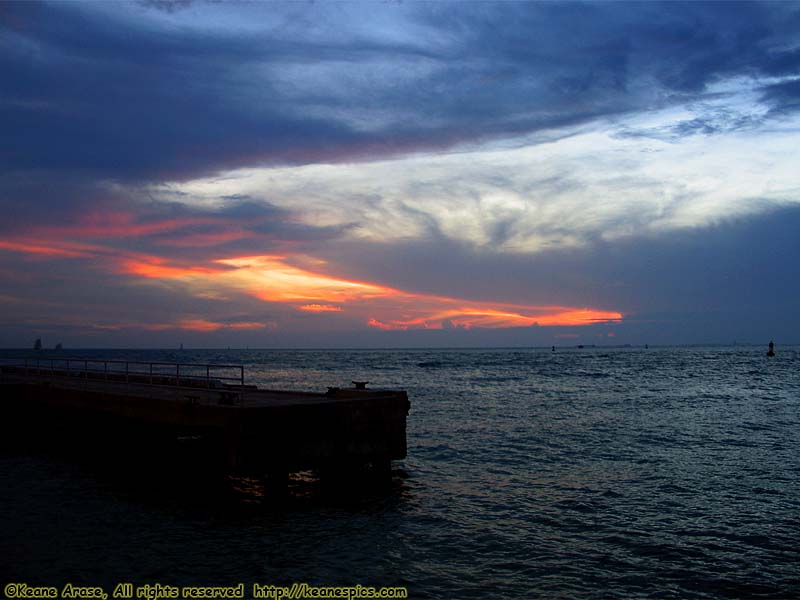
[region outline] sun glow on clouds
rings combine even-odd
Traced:
[[[96,210],[76,217],[73,223],[27,227],[0,242],[0,250],[21,254],[40,260],[81,260],[81,268],[89,268],[144,282],[172,281],[189,296],[216,304],[218,313],[230,315],[230,307],[249,296],[273,304],[289,323],[295,311],[317,315],[319,326],[366,326],[383,330],[502,328],[541,326],[576,326],[622,320],[622,313],[599,309],[486,302],[406,291],[368,281],[359,281],[327,274],[328,264],[318,257],[294,253],[225,256],[217,244],[256,235],[243,220],[190,214],[181,218],[161,217],[149,207],[138,217],[134,212]],[[97,326],[108,329],[137,328],[155,331],[178,329],[200,332],[278,328],[283,321],[238,320],[186,313],[174,318],[124,324],[105,323]],[[518,211],[527,211],[525,200],[515,192],[485,193],[477,211],[513,222]],[[453,227],[466,229],[471,219],[469,213],[452,210]],[[401,212],[408,218],[420,210],[410,199]],[[439,158],[439,169],[454,166],[447,158]],[[403,219],[389,210],[382,221]],[[328,167],[328,174],[342,176],[341,167]],[[373,164],[361,166],[365,169],[381,168]],[[194,252],[181,252],[184,247]]]
[[[603,322],[618,322],[624,317],[620,312],[589,309],[575,309],[567,307],[535,306],[508,307],[504,309],[487,307],[465,306],[440,311],[414,318],[384,321],[373,318],[368,321],[369,326],[385,330],[434,329],[448,329],[497,328],[543,326],[580,326]],[[456,300],[439,299],[446,302],[457,302]]]
[[[338,306],[331,305],[317,304],[309,304],[298,307],[302,311],[317,313],[330,312],[342,312],[342,307]]]
[[[144,260],[140,259],[136,260],[123,260],[121,264],[121,270],[126,273],[137,275],[148,278],[165,279],[188,277],[207,276],[222,272],[222,269],[216,269],[208,267],[200,267],[196,266],[188,267],[183,267],[166,264],[166,260],[156,257],[149,257]]]
[[[226,328],[237,330],[246,330],[270,328],[274,327],[274,323],[270,322],[256,322],[246,321],[226,323],[212,321],[198,318],[199,319],[183,319],[178,321],[177,324],[169,324],[158,327],[163,329],[176,328],[202,332],[215,331]]]
[[[153,255],[122,253],[110,247],[79,245],[63,242],[44,245],[32,242],[0,242],[0,248],[50,258],[94,258],[102,268],[148,280],[178,280],[185,283],[189,292],[203,298],[214,297],[215,293],[238,291],[266,302],[286,305],[290,308],[307,313],[329,314],[331,319],[344,314],[374,328],[386,330],[473,328],[496,328],[540,326],[572,326],[621,320],[623,316],[620,312],[583,308],[476,302],[457,298],[413,293],[373,283],[343,279],[310,270],[325,268],[325,261],[306,256],[261,255],[218,259],[205,264],[183,264]],[[210,332],[222,329],[255,329],[276,327],[277,323],[248,321],[224,322],[191,316],[169,323],[139,324],[141,328],[152,330],[183,329],[201,332]],[[137,325],[102,326],[113,330]],[[305,269],[292,265],[290,261],[310,266]]]
[[[236,268],[224,276],[228,279],[237,282],[242,285],[258,298],[271,302],[306,302],[311,301],[344,302],[389,296],[393,294],[395,290],[377,285],[334,278],[304,270],[285,263],[286,257],[269,255],[224,259],[218,260],[217,263]]]
[[[282,256],[253,256],[216,261],[235,269],[219,276],[239,286],[260,299],[271,302],[288,303],[315,300],[321,303],[296,305],[297,310],[320,313],[348,313],[362,316],[370,327],[389,330],[462,328],[467,329],[475,327],[494,328],[538,326],[573,326],[622,320],[623,316],[620,312],[568,307],[478,303],[460,299],[423,294],[416,294],[370,283],[350,281],[304,270],[287,264]],[[329,302],[337,302],[345,306],[334,305]]]
[[[80,216],[75,223],[65,225],[49,226],[37,228],[37,232],[45,238],[61,238],[67,236],[72,237],[106,239],[112,238],[148,236],[172,232],[194,226],[204,225],[222,226],[228,224],[218,217],[207,217],[195,216],[179,218],[162,218],[147,220],[142,219],[134,213],[110,210],[106,211],[95,210]]]
[[[185,318],[180,319],[173,323],[137,323],[103,324],[92,326],[96,329],[107,330],[138,329],[142,329],[150,331],[162,331],[176,329],[199,332],[210,332],[225,329],[241,330],[270,329],[275,328],[276,324],[272,322],[255,322],[247,321],[224,323],[201,318]]]
[[[68,243],[60,243],[54,244],[35,241],[17,240],[19,241],[7,240],[0,240],[0,249],[27,254],[48,257],[74,258],[90,256],[91,252],[93,248],[85,245]]]

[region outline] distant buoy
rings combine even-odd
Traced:
[[[768,357],[773,357],[775,356],[774,347],[774,342],[770,340],[769,344],[769,348],[767,353],[766,353]]]
[[[550,351],[555,352],[555,346],[552,346],[552,350]]]

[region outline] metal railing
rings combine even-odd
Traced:
[[[123,382],[127,384],[135,384],[182,389],[198,389],[231,391],[230,387],[237,388],[241,391],[244,387],[244,365],[236,365],[201,363],[153,362],[61,357],[0,357],[0,367],[13,369],[17,374],[21,371],[25,377],[38,376],[65,377],[86,382],[93,381]]]

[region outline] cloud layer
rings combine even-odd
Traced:
[[[791,270],[800,256],[792,227],[798,224],[800,185],[796,172],[800,109],[800,10],[795,3],[587,3],[225,4],[198,2],[84,3],[6,2],[0,8],[0,207],[8,217],[0,222],[1,344],[22,345],[41,332],[84,345],[159,343],[177,331],[194,335],[197,344],[331,345],[328,334],[345,345],[409,343],[435,339],[437,344],[546,343],[567,334],[625,341],[717,341],[776,336],[775,328],[800,340],[800,327],[784,298],[796,294]],[[769,312],[763,309],[764,290],[772,290]]]

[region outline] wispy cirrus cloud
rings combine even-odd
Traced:
[[[255,195],[269,191],[273,203],[287,207],[303,205],[296,215],[302,221],[340,228],[345,238],[371,240],[376,244],[407,239],[451,239],[490,251],[533,254],[551,249],[586,246],[599,237],[607,240],[690,227],[706,227],[724,219],[760,212],[770,207],[800,202],[800,183],[795,176],[794,151],[800,118],[788,118],[764,128],[742,124],[754,114],[767,114],[769,107],[752,105],[753,91],[749,89],[716,99],[713,119],[702,107],[681,106],[572,130],[569,135],[539,143],[521,139],[444,154],[424,154],[363,164],[329,165],[237,170],[224,179],[207,178],[171,185],[200,203],[237,189]]]

